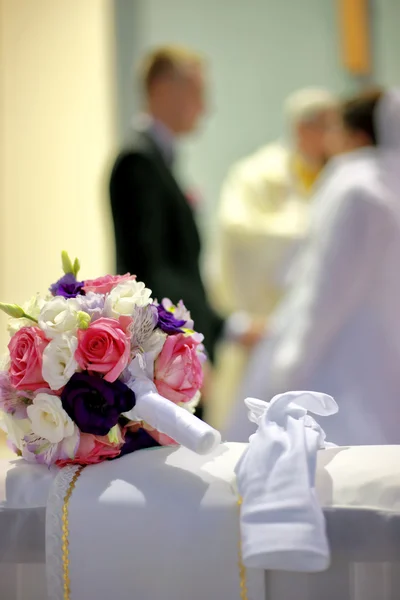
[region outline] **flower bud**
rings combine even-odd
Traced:
[[[78,258],[75,258],[74,264],[73,267],[73,272],[75,276],[76,278],[78,274],[80,269],[80,262]]]
[[[115,426],[111,428],[107,436],[110,443],[116,444],[120,443],[119,431],[119,427],[120,426],[116,425]]]
[[[91,319],[90,315],[87,313],[83,311],[78,311],[77,316],[77,320],[78,328],[81,329],[87,329],[89,326]]]
[[[61,255],[62,261],[62,267],[65,274],[74,273],[74,269],[71,261],[67,252],[63,250]]]
[[[25,314],[23,309],[19,306],[15,304],[12,304],[0,303],[0,310],[1,310],[11,317],[16,318],[21,318],[25,317]]]

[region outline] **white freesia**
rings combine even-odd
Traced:
[[[6,433],[9,440],[20,452],[23,447],[23,443],[24,437],[28,434],[32,432],[31,425],[29,419],[15,419],[12,415],[2,412],[0,414],[0,428]]]
[[[65,386],[74,373],[78,370],[78,364],[74,357],[78,342],[77,337],[63,334],[51,341],[46,347],[43,353],[42,375],[44,379],[49,385],[52,390],[58,390]]]
[[[29,301],[22,305],[24,312],[35,319],[38,319],[40,312],[45,304],[47,302],[38,294],[33,296]],[[7,325],[8,333],[12,336],[23,327],[33,326],[37,323],[29,319],[23,318],[10,318]]]
[[[165,333],[158,329],[157,329],[152,332],[150,337],[144,342],[141,348],[142,352],[147,354],[149,353],[153,353],[154,357],[157,358],[161,351],[168,336]]]
[[[27,410],[28,416],[31,421],[33,433],[45,439],[54,444],[61,442],[64,438],[72,436],[74,433],[75,427],[73,422],[63,408],[59,397],[45,393],[38,393],[34,399],[32,405],[28,406]]]
[[[105,306],[105,313],[108,317],[117,318],[121,315],[126,315],[130,316],[133,314],[135,307],[143,307],[152,303],[151,290],[145,287],[145,283],[134,280],[130,280],[119,284],[111,290],[106,299]]]
[[[179,406],[183,408],[192,414],[195,414],[196,408],[201,398],[201,392],[197,391],[195,395],[190,401],[178,403],[178,407]]]
[[[78,312],[80,309],[78,302],[73,298],[54,297],[43,306],[38,319],[40,328],[43,330],[47,338],[53,338],[64,333],[73,333],[77,330],[79,317]]]

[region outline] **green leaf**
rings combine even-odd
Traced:
[[[67,252],[66,251],[62,251],[61,255],[62,261],[62,267],[65,274],[74,273],[74,269],[71,261]]]
[[[118,434],[118,425],[116,425],[112,428],[111,428],[107,435],[110,443],[118,444],[120,440]]]
[[[36,323],[38,322],[37,319],[27,314],[19,305],[13,304],[0,303],[0,309],[4,312],[9,316],[13,318],[24,318],[32,321]]]

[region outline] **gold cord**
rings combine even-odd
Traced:
[[[69,565],[69,502],[77,481],[82,472],[85,467],[81,465],[74,474],[64,498],[62,513],[62,553],[63,573],[64,595],[64,600],[70,600],[70,588]]]
[[[238,561],[240,584],[240,600],[248,600],[247,581],[247,575],[246,568],[243,563],[242,556],[242,548],[240,532],[239,532],[238,555]],[[240,508],[242,503],[242,499],[240,496],[237,503],[239,510],[240,514]]]

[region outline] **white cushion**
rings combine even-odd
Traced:
[[[45,559],[45,515],[47,499],[51,484],[58,470],[57,468],[49,469],[42,465],[31,465],[20,459],[11,460],[1,459],[0,464],[0,562],[17,563],[42,563]]]
[[[318,457],[317,480],[317,492],[326,517],[328,535],[333,553],[349,560],[360,561],[393,561],[400,555],[400,446],[357,446],[348,448],[334,448],[321,451]]]
[[[391,561],[400,555],[400,446],[373,446],[369,447],[335,448],[322,451],[318,455],[317,492],[325,511],[329,539],[333,554],[350,561]],[[45,552],[45,512],[49,489],[58,469],[37,465],[30,465],[17,458],[16,460],[0,460],[0,562],[37,563],[44,562]],[[203,457],[201,470],[213,476],[202,483],[213,488],[213,495],[219,490],[221,504],[226,506],[226,510],[232,510],[232,498],[234,482],[234,466],[247,445],[231,443],[209,457]],[[175,455],[182,475],[187,471],[187,485],[196,485],[196,478],[200,477],[197,456],[182,447]],[[160,479],[160,494],[165,493],[161,486],[168,485],[168,475]],[[218,485],[218,478],[225,481],[232,481],[232,492],[225,485]],[[146,454],[146,462],[156,453],[168,451],[162,449]],[[167,463],[164,468],[173,470],[174,466]]]

